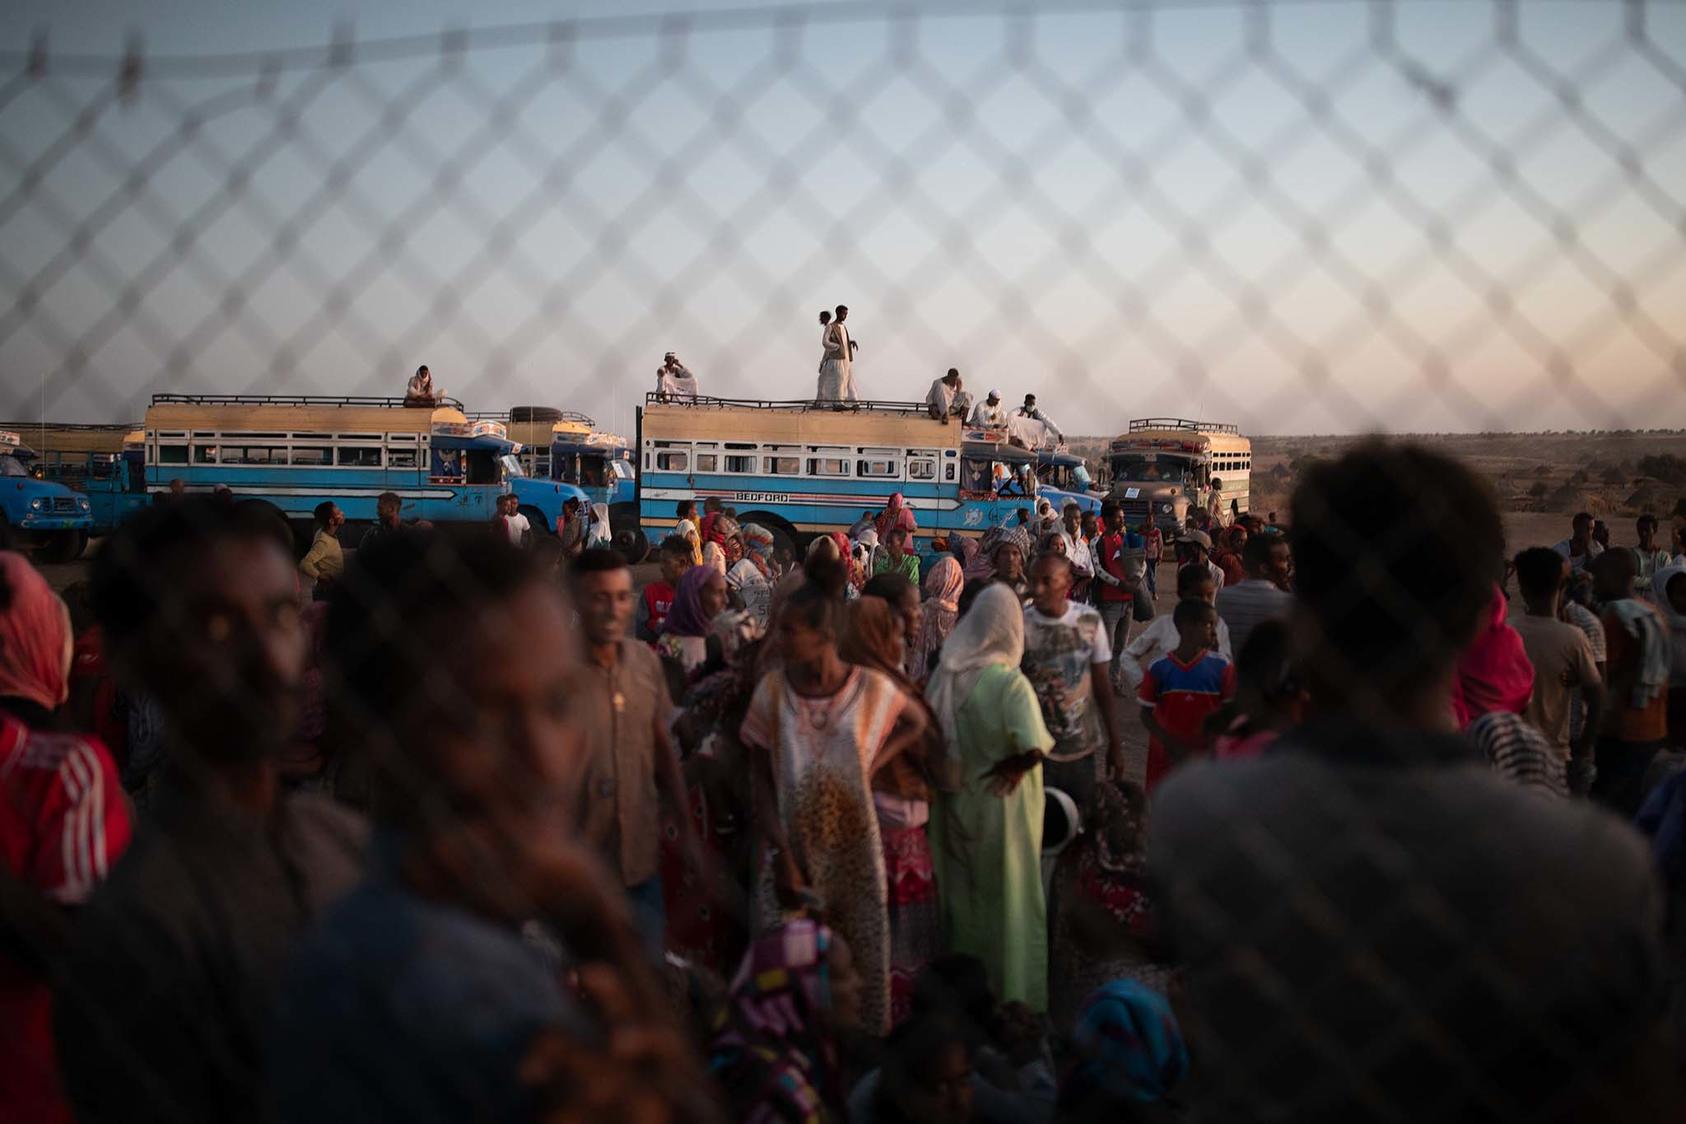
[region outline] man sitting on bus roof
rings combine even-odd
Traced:
[[[974,428],[999,429],[1006,427],[1008,416],[998,390],[991,388],[984,402],[977,404],[971,415],[969,424]]]
[[[698,382],[694,375],[677,360],[675,352],[665,352],[663,365],[658,370],[658,391],[664,399],[695,399],[699,393]]]
[[[1055,423],[1038,407],[1036,396],[1032,394],[1026,394],[1024,404],[1016,411],[1014,416],[1040,422],[1047,432],[1051,434],[1056,442],[1064,442],[1063,433]]]
[[[949,416],[959,416],[964,422],[971,405],[971,396],[963,391],[960,373],[956,368],[950,368],[942,378],[932,381],[925,403],[931,418],[947,424]]]
[[[417,407],[434,408],[445,396],[443,388],[434,388],[430,371],[426,364],[418,367],[416,373],[408,380],[403,404],[408,407]]]

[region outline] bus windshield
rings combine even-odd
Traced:
[[[1145,453],[1116,454],[1112,459],[1112,474],[1115,481],[1187,483],[1193,478],[1193,464],[1188,458],[1163,454]]]
[[[27,477],[29,474],[17,457],[9,455],[0,456],[0,477]]]
[[[528,475],[515,454],[506,454],[499,458],[507,478],[519,478]]]
[[[1071,469],[1071,479],[1077,490],[1088,491],[1094,482],[1085,464],[1078,464]]]

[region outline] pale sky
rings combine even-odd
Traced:
[[[418,362],[476,411],[532,402],[583,410],[626,432],[664,350],[676,350],[713,394],[780,399],[813,394],[821,308],[845,302],[862,348],[855,376],[865,396],[914,400],[950,365],[975,392],[1036,393],[1068,433],[1106,434],[1139,415],[1196,414],[1262,433],[1686,427],[1686,4],[1650,4],[1642,36],[1625,38],[1623,4],[1546,0],[1520,5],[1515,46],[1503,45],[1487,0],[1241,4],[1057,4],[1024,18],[981,5],[634,5],[485,0],[467,21],[454,4],[296,0],[288,4],[16,0],[0,9],[0,44],[48,32],[47,76],[29,79],[16,52],[0,68],[0,417],[131,421],[156,391],[394,394]],[[433,46],[382,53],[378,39],[542,23],[571,15],[583,21],[571,47],[539,28],[449,55]],[[346,22],[355,30],[349,65],[270,70],[254,59],[198,67],[185,57],[321,46]],[[112,100],[113,66],[65,56],[117,56],[133,30],[154,57],[130,102]],[[627,13],[684,9],[694,20],[640,21]]]

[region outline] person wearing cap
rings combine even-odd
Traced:
[[[1002,404],[1000,393],[997,389],[992,388],[983,402],[977,404],[971,415],[969,423],[972,427],[994,429],[1004,428],[1007,423],[1007,410]]]
[[[675,399],[696,398],[699,393],[698,383],[694,375],[677,360],[675,352],[665,353],[663,365],[658,370],[658,391],[664,398]]]
[[[1015,416],[1039,422],[1044,426],[1047,432],[1051,433],[1056,441],[1063,442],[1063,433],[1055,423],[1038,407],[1036,396],[1032,394],[1026,394],[1024,404],[1015,412]]]
[[[1183,549],[1183,565],[1204,565],[1212,575],[1217,589],[1221,591],[1224,587],[1225,577],[1223,569],[1211,561],[1212,539],[1206,532],[1191,529],[1186,531],[1175,540]]]
[[[932,382],[925,403],[930,416],[946,425],[950,416],[957,416],[964,420],[971,404],[971,396],[963,391],[960,373],[956,368],[950,368],[944,376]]]

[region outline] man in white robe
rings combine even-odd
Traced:
[[[850,403],[858,401],[852,378],[852,358],[855,346],[850,339],[845,323],[848,312],[847,306],[839,305],[836,310],[835,317],[823,334],[824,352],[820,366],[816,399],[821,402]]]

